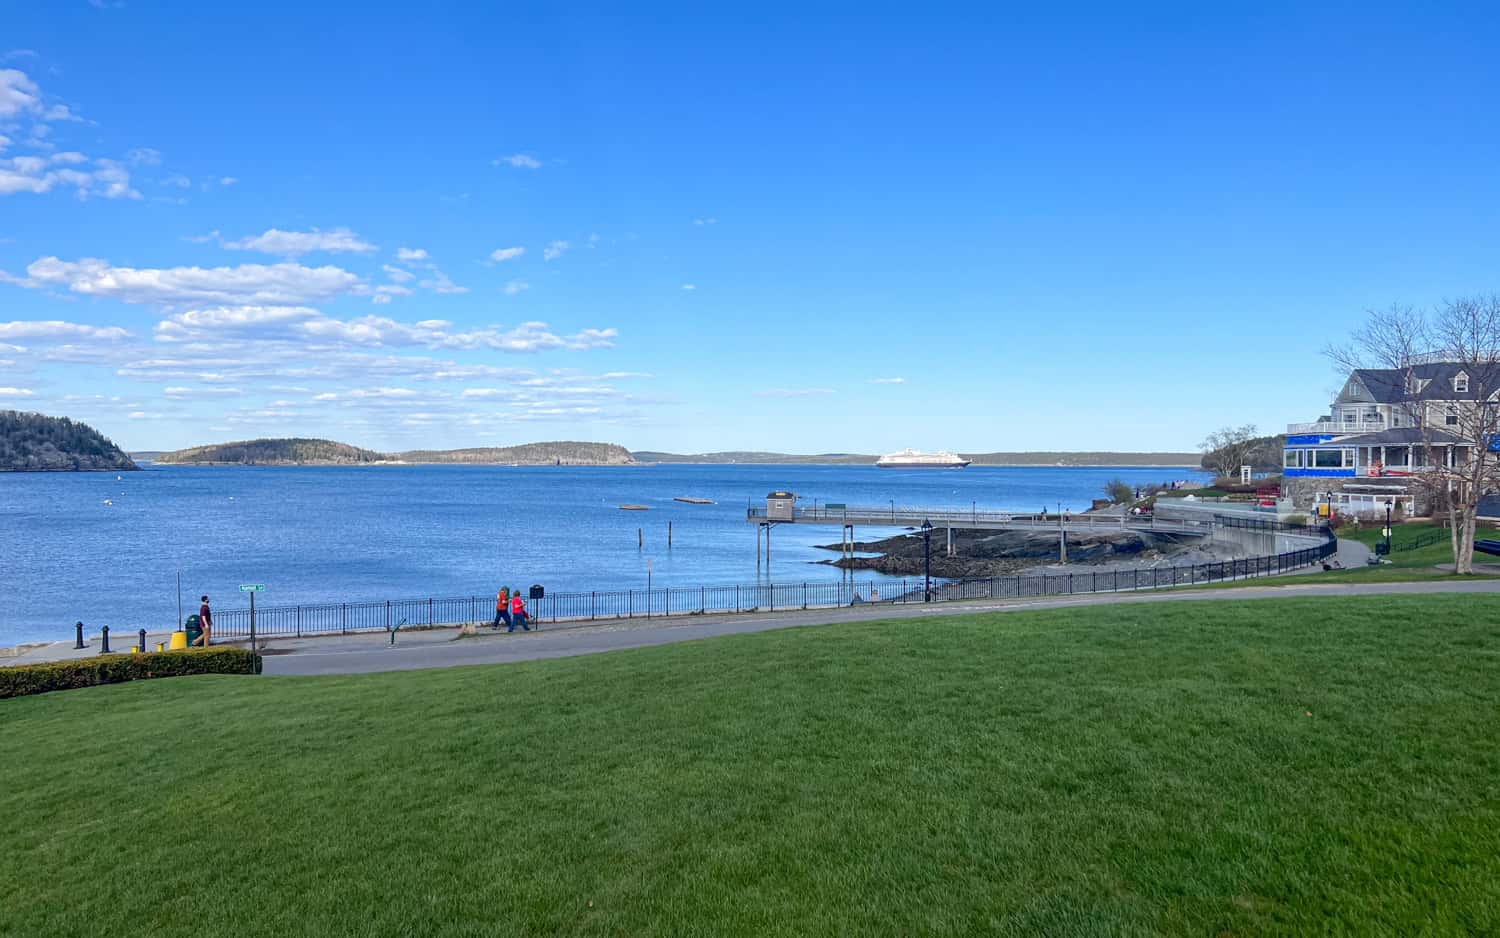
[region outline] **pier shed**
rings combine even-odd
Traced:
[[[774,522],[779,521],[795,521],[795,504],[797,496],[793,493],[784,491],[773,491],[766,496],[766,520]]]

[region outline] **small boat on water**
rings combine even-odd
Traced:
[[[649,510],[649,506],[636,504],[623,504],[618,506],[619,510],[634,511],[644,511]]]
[[[967,467],[971,461],[946,451],[929,454],[908,448],[899,452],[880,456],[875,465],[880,468],[911,469],[961,469]]]
[[[678,496],[673,498],[673,501],[682,503],[698,505],[711,505],[716,503],[712,500],[706,498],[696,497]]]

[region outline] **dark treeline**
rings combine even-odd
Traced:
[[[0,471],[50,471],[133,470],[137,468],[128,455],[112,442],[90,426],[69,419],[9,410],[0,411]]]
[[[155,461],[166,464],[206,464],[277,465],[311,463],[326,464],[355,464],[377,462],[387,458],[380,453],[338,442],[320,439],[293,438],[289,439],[261,439],[203,446],[162,454]]]

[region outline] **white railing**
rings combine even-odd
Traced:
[[[1346,422],[1322,421],[1311,423],[1288,423],[1286,433],[1291,434],[1350,434],[1382,431],[1388,427],[1384,420],[1347,421]]]

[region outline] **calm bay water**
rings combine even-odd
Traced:
[[[1113,476],[1134,484],[1205,475],[1164,468],[973,467],[959,471],[885,470],[868,467],[734,465],[597,468],[419,467],[154,467],[138,473],[0,473],[0,644],[70,637],[74,620],[116,628],[167,628],[177,621],[177,574],[188,613],[206,591],[219,609],[243,606],[242,583],[265,583],[258,603],[283,604],[492,594],[500,586],[542,583],[551,591],[644,587],[650,559],[656,586],[751,583],[756,579],[754,527],[744,522],[744,509],[775,488],[795,491],[806,501],[1024,511],[1086,508]],[[781,526],[773,533],[773,579],[782,582],[837,580],[840,572],[811,562],[836,556],[813,545],[838,542],[838,528]],[[715,505],[676,504],[674,495],[714,499]],[[893,529],[857,530],[861,540],[888,535]],[[649,512],[620,511],[624,503],[648,505]],[[667,521],[673,521],[673,548],[666,548]],[[645,530],[645,548],[637,548],[637,527]]]

